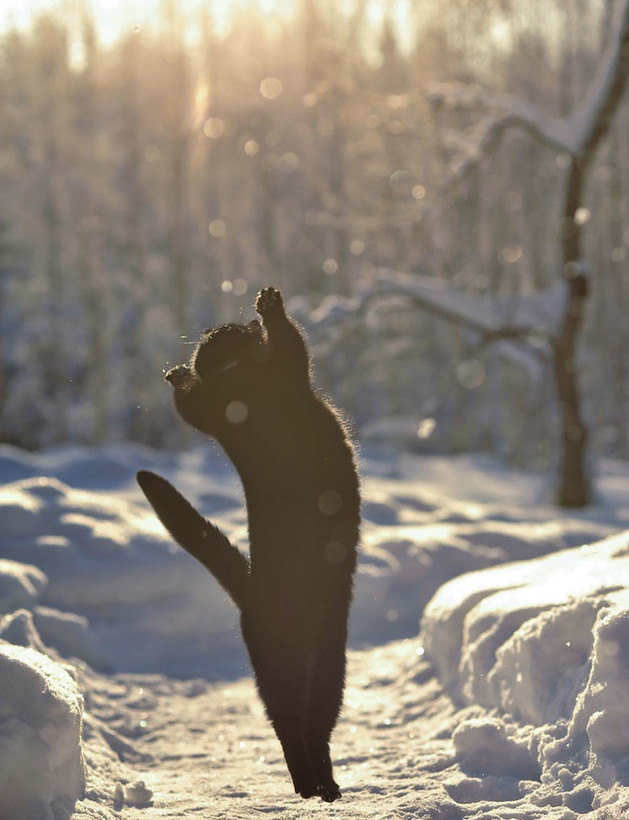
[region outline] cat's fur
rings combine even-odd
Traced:
[[[175,404],[183,419],[221,444],[240,474],[246,496],[250,542],[249,562],[212,523],[205,520],[165,479],[144,470],[138,474],[139,485],[173,537],[211,571],[241,611],[241,627],[263,704],[281,743],[296,792],[305,798],[317,795],[329,802],[341,796],[333,777],[328,743],[340,710],[344,685],[347,624],[360,523],[359,487],[352,448],[338,414],[312,389],[308,351],[298,327],[287,317],[279,291],[267,287],[257,296],[256,309],[264,322],[225,325],[205,333],[188,364],[171,369],[165,377],[175,387]]]

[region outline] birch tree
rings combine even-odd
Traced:
[[[491,92],[480,88],[455,84],[434,85],[429,92],[433,104],[447,103],[452,106],[491,111],[472,150],[455,168],[449,184],[460,181],[471,172],[482,158],[492,154],[506,131],[513,128],[523,129],[530,137],[565,158],[561,213],[558,232],[562,276],[566,293],[563,316],[551,338],[553,368],[561,422],[560,475],[556,501],[562,507],[582,507],[590,502],[592,493],[587,461],[588,431],[584,419],[578,369],[578,342],[584,319],[589,290],[588,268],[583,251],[583,234],[588,215],[584,205],[584,189],[595,153],[606,135],[624,92],[629,68],[629,0],[617,0],[610,28],[607,47],[600,59],[597,70],[582,100],[565,117],[553,118],[528,101],[505,94]]]

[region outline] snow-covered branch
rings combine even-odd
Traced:
[[[398,297],[418,308],[460,326],[478,335],[481,346],[500,340],[513,341],[528,341],[545,338],[550,340],[556,335],[564,310],[566,294],[565,282],[545,290],[515,295],[494,295],[489,298],[471,295],[455,287],[451,282],[418,273],[409,274],[381,267],[368,286],[351,298],[335,296],[327,297],[313,312],[299,299],[290,300],[289,308],[317,339],[324,337],[331,329],[350,324],[363,315],[375,304],[388,297]]]
[[[488,299],[472,296],[457,289],[444,280],[418,274],[406,274],[381,268],[376,277],[374,287],[362,295],[361,306],[362,311],[374,300],[387,295],[398,295],[407,299],[417,306],[479,334],[483,340],[508,339],[513,340],[530,338],[532,334],[552,337],[555,333],[563,311],[565,289],[562,283],[550,289],[513,297],[498,296]]]
[[[528,101],[506,93],[502,93],[486,89],[481,86],[450,82],[431,84],[428,88],[428,100],[435,107],[444,106],[455,109],[481,109],[493,115],[488,122],[491,128],[502,131],[515,127],[520,127],[532,133],[535,137],[557,150],[571,152],[570,139],[565,119],[553,118]]]
[[[569,115],[562,118],[551,117],[534,104],[515,96],[486,89],[479,86],[454,83],[439,83],[428,86],[428,99],[435,106],[465,109],[481,109],[490,115],[476,144],[470,152],[468,164],[486,153],[485,149],[504,131],[510,128],[519,127],[529,132],[534,138],[559,151],[578,156],[591,151],[605,132],[609,121],[605,113],[613,111],[623,90],[629,66],[629,0],[618,0],[611,27],[608,45],[599,61],[598,68],[582,100]],[[460,177],[465,161],[455,171],[455,176]]]
[[[566,119],[566,128],[571,139],[573,154],[591,151],[606,130],[611,114],[615,108],[622,93],[629,69],[629,0],[617,0],[607,48],[599,61],[596,73],[586,92],[582,101]]]

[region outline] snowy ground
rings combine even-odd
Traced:
[[[0,820],[54,820],[128,817],[321,816],[498,820],[589,816],[601,820],[629,815],[629,716],[629,466],[611,462],[601,465],[599,504],[581,513],[563,513],[546,504],[547,486],[539,477],[509,472],[487,457],[420,458],[373,451],[364,452],[364,542],[352,616],[346,705],[332,741],[343,799],[332,806],[295,797],[276,741],[254,692],[232,609],[212,579],[167,539],[135,486],[135,470],[149,467],[167,476],[237,541],[246,547],[246,523],[237,481],[226,463],[210,447],[179,456],[159,454],[134,445],[100,449],[64,448],[35,455],[0,447]]]

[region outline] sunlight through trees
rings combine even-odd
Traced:
[[[256,4],[240,7],[227,26],[206,3],[203,10],[172,1],[159,3],[151,25],[127,25],[113,40],[104,37],[84,3],[53,3],[28,26],[5,27],[0,34],[0,416],[3,440],[34,447],[70,438],[91,443],[127,437],[154,444],[174,444],[170,397],[159,380],[165,362],[181,360],[182,334],[241,316],[258,288],[271,282],[299,299],[296,307],[317,345],[319,382],[346,406],[361,430],[382,417],[431,419],[431,434],[414,443],[421,448],[494,450],[517,462],[543,467],[553,464],[556,432],[551,369],[538,343],[517,354],[509,344],[477,351],[467,332],[394,298],[372,305],[361,326],[336,327],[330,316],[375,285],[381,267],[432,277],[491,306],[551,288],[561,266],[558,238],[566,160],[514,131],[504,135],[488,160],[483,141],[495,138],[483,116],[427,92],[436,83],[457,83],[531,101],[550,119],[569,113],[585,92],[610,33],[611,2],[551,4],[510,0],[479,5],[466,2],[385,5],[363,0],[342,4],[297,0],[290,12],[271,18]],[[591,299],[578,360],[594,451],[628,454],[628,276],[629,106],[625,93],[608,134],[596,150],[579,210],[585,255],[592,265]]]

